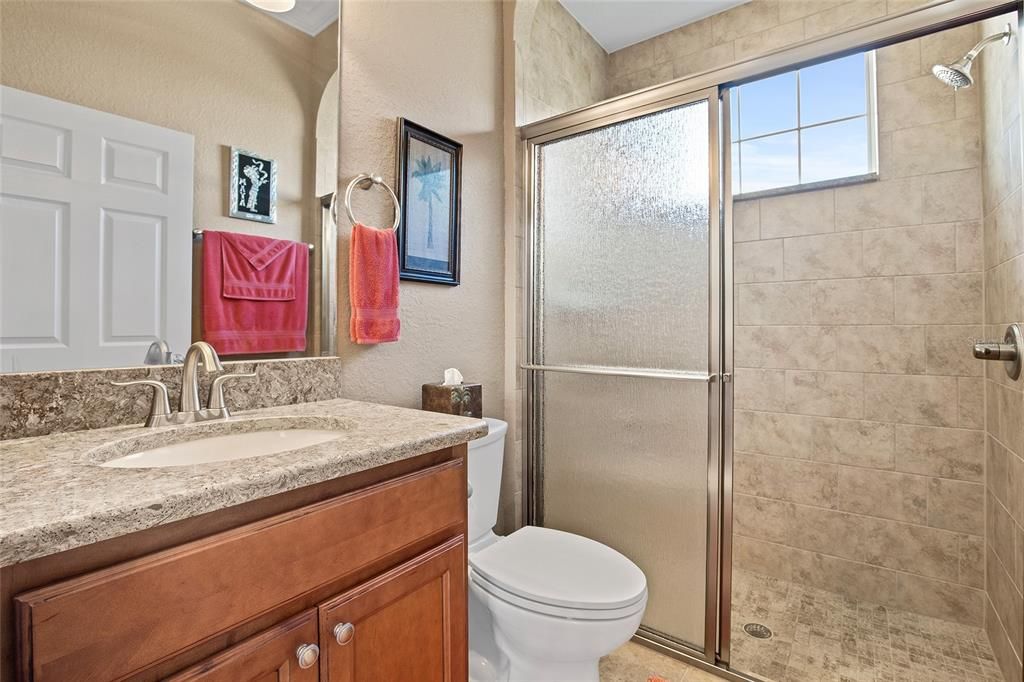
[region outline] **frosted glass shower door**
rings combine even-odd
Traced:
[[[718,224],[716,95],[706,92],[657,111],[582,132],[535,142],[532,148],[531,321],[528,356],[532,520],[537,524],[586,535],[621,551],[645,571],[650,596],[643,626],[647,632],[703,651],[714,648],[713,629],[709,630],[709,533],[717,472],[717,383],[711,380],[718,362],[717,263]]]

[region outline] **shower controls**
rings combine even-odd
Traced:
[[[986,360],[1003,361],[1008,375],[1012,379],[1016,380],[1020,377],[1022,361],[1021,347],[1024,342],[1020,326],[1015,323],[1007,327],[1003,342],[981,342],[974,345],[973,353],[975,358]]]

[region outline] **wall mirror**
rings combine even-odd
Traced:
[[[0,373],[163,364],[178,361],[190,342],[206,337],[202,313],[204,230],[305,242],[309,257],[304,343],[287,352],[220,353],[227,359],[332,355],[335,351],[335,278],[336,239],[329,206],[337,185],[338,78],[337,73],[339,0],[296,0],[291,10],[275,13],[262,9],[260,0],[150,1],[144,2],[11,0],[0,5],[0,297]]]

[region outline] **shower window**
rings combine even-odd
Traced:
[[[874,52],[848,56],[740,85],[733,90],[732,122],[733,191],[737,198],[781,193],[875,178],[877,173]]]

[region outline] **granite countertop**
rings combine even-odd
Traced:
[[[488,431],[482,420],[341,399],[238,412],[230,422],[206,422],[196,425],[148,429],[137,426],[106,428],[0,441],[0,566],[21,562],[351,474],[478,438]],[[285,417],[302,417],[302,427],[341,428],[337,439],[284,453],[201,465],[140,469],[102,467],[97,464],[118,456],[117,441],[160,437],[161,445],[187,439],[186,430],[201,428],[211,435],[242,430],[258,430],[257,420]]]

